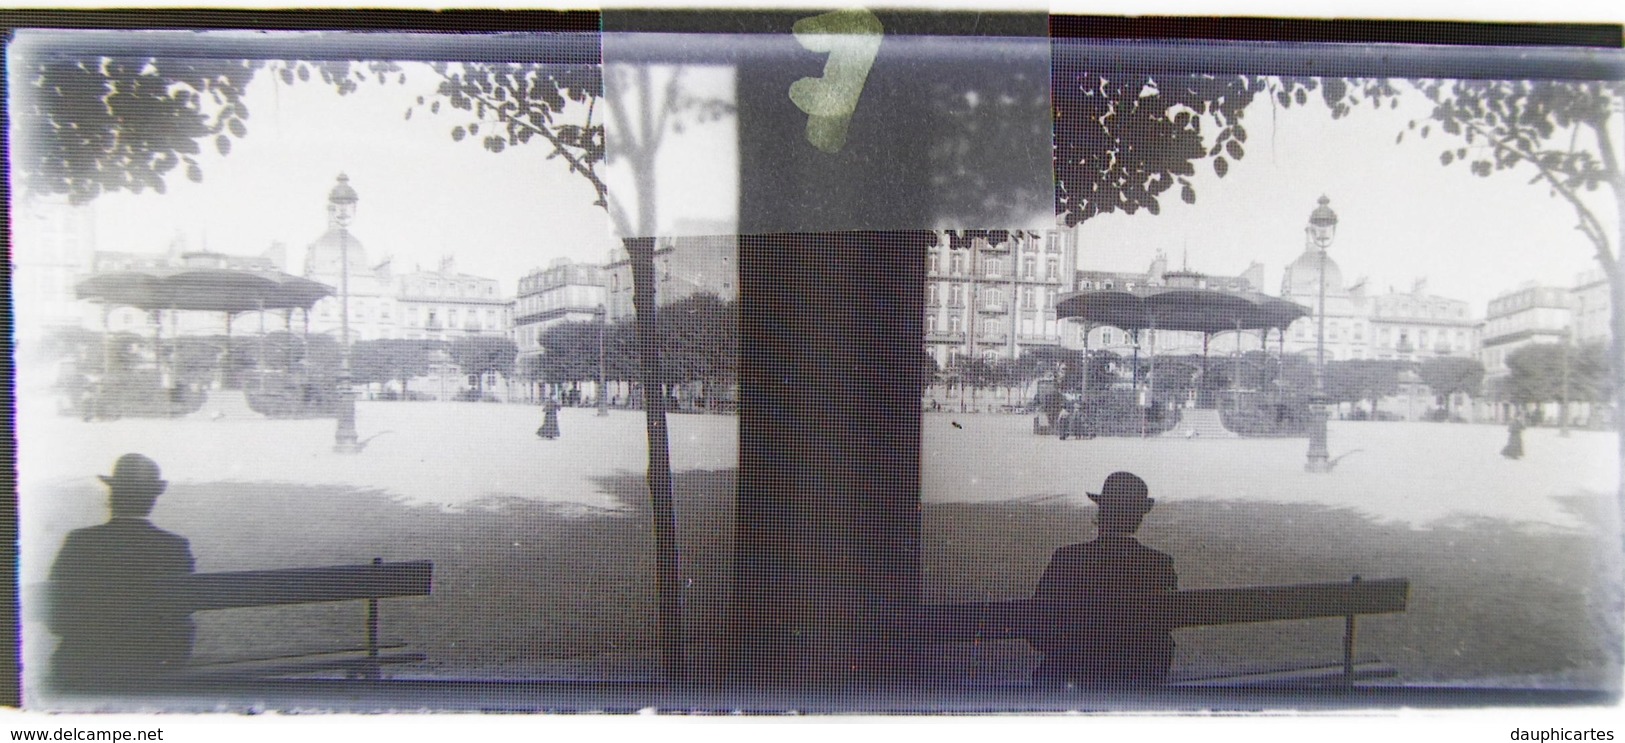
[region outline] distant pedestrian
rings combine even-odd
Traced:
[[[537,436],[544,439],[554,439],[560,437],[560,430],[558,417],[559,405],[553,398],[549,397],[543,401],[544,413],[544,419],[542,424],[536,432]]]
[[[1524,454],[1524,450],[1522,434],[1525,427],[1520,416],[1514,416],[1508,426],[1508,442],[1501,451],[1502,456],[1513,460],[1520,459]]]

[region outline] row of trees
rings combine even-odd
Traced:
[[[636,332],[629,321],[600,326],[592,321],[554,325],[540,338],[544,353],[518,361],[518,349],[511,339],[479,335],[448,341],[405,339],[375,339],[354,342],[351,354],[352,379],[358,384],[394,385],[402,398],[410,396],[410,382],[448,365],[470,378],[476,393],[483,396],[485,382],[492,374],[559,386],[596,381],[599,376],[599,337],[602,329],[604,376],[610,382],[640,383]],[[262,337],[184,336],[162,340],[161,365],[174,388],[204,387],[222,378],[229,387],[239,387],[261,370],[298,374],[311,383],[335,383],[342,358],[337,341],[327,335],[303,336],[275,331]],[[702,293],[668,304],[660,322],[662,384],[669,386],[696,384],[711,398],[736,383],[738,348],[736,305]],[[93,331],[70,329],[55,333],[50,346],[55,357],[72,359],[80,376],[125,375],[150,364],[152,339],[127,332],[105,337]],[[84,382],[64,381],[65,386],[83,388]]]
[[[1216,392],[1234,388],[1249,390],[1274,390],[1306,397],[1315,387],[1313,362],[1300,356],[1274,357],[1255,350],[1238,357],[1160,356],[1155,362],[1141,357],[1135,380],[1150,380],[1159,400],[1181,399],[1193,390]],[[1509,374],[1487,391],[1491,398],[1519,404],[1570,402],[1605,403],[1612,399],[1613,390],[1606,345],[1595,343],[1566,349],[1559,344],[1534,344],[1517,348],[1507,359]],[[1324,379],[1325,395],[1334,402],[1375,407],[1377,400],[1401,393],[1401,385],[1410,380],[1425,386],[1448,416],[1458,395],[1484,396],[1485,369],[1479,361],[1460,357],[1435,357],[1416,362],[1389,360],[1334,360],[1327,363]],[[1061,389],[1080,390],[1085,383],[1082,351],[1042,347],[1013,360],[961,356],[942,369],[928,354],[923,365],[928,384],[971,390],[1005,390],[1008,398],[1024,397],[1036,382],[1061,370]],[[1129,376],[1132,359],[1105,350],[1089,353],[1088,387],[1097,392]]]
[[[701,393],[710,398],[736,384],[739,348],[737,305],[710,294],[695,294],[663,306],[657,321],[660,382],[664,386],[698,385]],[[544,353],[526,357],[519,371],[520,377],[536,382],[558,385],[597,381],[599,375],[601,332],[603,372],[606,382],[643,383],[636,329],[631,321],[600,325],[595,322],[567,322],[549,327],[538,340]]]

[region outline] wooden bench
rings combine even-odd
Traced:
[[[1357,680],[1395,675],[1394,671],[1376,663],[1355,661],[1356,621],[1357,616],[1402,612],[1407,606],[1409,579],[1362,580],[1357,575],[1350,582],[1185,590],[1136,596],[1134,605],[1124,606],[1121,599],[1085,596],[1063,602],[1028,599],[1002,602],[922,606],[913,627],[916,639],[926,642],[966,642],[1005,639],[1030,639],[1051,635],[1094,618],[1110,616],[1114,622],[1129,622],[1136,626],[1155,626],[1170,629],[1329,617],[1344,617],[1341,663],[1291,667],[1246,674],[1230,674],[1170,683],[1219,684],[1319,683],[1327,680],[1347,687]]]
[[[431,560],[387,563],[376,557],[371,564],[251,571],[201,573],[176,580],[167,589],[175,606],[202,611],[354,600],[366,600],[364,645],[260,658],[250,658],[196,665],[195,675],[272,676],[342,670],[352,677],[374,679],[382,678],[382,665],[424,661],[423,654],[406,652],[386,654],[382,651],[399,650],[406,646],[379,644],[379,599],[430,595],[433,569]],[[361,658],[312,657],[364,653]]]

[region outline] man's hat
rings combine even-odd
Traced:
[[[1148,488],[1145,482],[1135,474],[1123,471],[1111,473],[1106,479],[1101,493],[1087,493],[1088,497],[1102,507],[1137,509],[1143,512],[1149,511],[1154,504],[1154,499],[1150,498]]]
[[[116,461],[112,476],[97,475],[102,482],[110,486],[122,486],[161,485],[165,484],[161,477],[159,466],[150,458],[138,453],[127,453]]]

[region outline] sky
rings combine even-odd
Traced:
[[[436,268],[442,255],[456,255],[458,271],[499,279],[510,294],[523,273],[559,257],[600,263],[616,244],[590,184],[548,154],[540,139],[496,155],[471,138],[453,141],[450,128],[469,121],[468,113],[444,107],[439,115],[418,109],[408,121],[404,113],[417,96],[433,93],[434,74],[425,67],[409,64],[407,84],[368,82],[346,97],[318,83],[280,85],[262,70],[246,92],[248,134],[223,157],[205,142],[202,183],[192,183],[176,172],[168,179],[168,194],[107,193],[93,201],[98,249],[161,253],[179,233],[191,248],[234,254],[259,254],[277,240],[288,245],[289,271],[300,272],[306,246],[326,230],[326,197],[342,171],[360,197],[351,229],[374,263],[392,255],[395,271]]]
[[[317,82],[285,85],[263,69],[246,90],[248,136],[235,141],[225,157],[205,142],[202,183],[189,182],[177,171],[170,175],[167,194],[110,192],[93,201],[98,250],[164,252],[179,234],[191,248],[243,255],[258,254],[278,240],[288,245],[288,271],[301,272],[305,248],[326,229],[326,196],[342,171],[361,197],[351,229],[375,264],[390,255],[396,272],[436,268],[442,256],[455,255],[458,271],[498,279],[510,295],[522,274],[560,258],[601,264],[617,243],[604,210],[594,206],[595,192],[585,178],[568,170],[539,137],[527,145],[492,154],[472,137],[453,141],[451,127],[471,121],[469,113],[444,107],[438,116],[420,108],[408,120],[404,113],[420,94],[431,100],[438,77],[423,64],[404,63],[408,82],[366,83],[345,97]],[[731,119],[689,127],[668,137],[657,166],[665,234],[696,225],[732,224],[737,204],[737,151]],[[732,97],[732,69],[696,68],[685,70],[685,85],[726,100]],[[624,166],[611,162],[601,172],[616,188],[625,187]]]
[[[361,196],[352,229],[374,262],[392,255],[396,271],[435,267],[443,255],[455,255],[459,271],[498,279],[511,294],[520,276],[559,257],[600,263],[617,242],[588,182],[548,155],[541,140],[494,155],[472,138],[453,142],[450,127],[467,121],[465,112],[403,114],[417,96],[432,93],[435,75],[425,67],[408,64],[408,83],[367,84],[345,97],[318,83],[281,85],[263,71],[246,92],[248,134],[225,157],[205,146],[201,185],[173,172],[167,195],[108,193],[93,201],[98,249],[160,253],[180,234],[191,248],[246,255],[259,253],[278,240],[287,246],[290,271],[300,272],[305,247],[324,231],[326,196],[341,171]],[[1162,214],[1107,214],[1082,225],[1080,268],[1143,271],[1158,250],[1198,271],[1234,275],[1256,260],[1266,266],[1265,292],[1278,292],[1281,269],[1302,252],[1304,221],[1324,193],[1341,220],[1330,254],[1350,280],[1366,276],[1371,291],[1406,290],[1423,277],[1431,293],[1467,301],[1479,315],[1490,298],[1530,280],[1566,286],[1595,263],[1590,244],[1576,229],[1573,208],[1528,183],[1525,170],[1480,179],[1461,166],[1441,167],[1439,139],[1393,142],[1408,120],[1426,114],[1417,95],[1399,111],[1363,109],[1335,122],[1319,103],[1277,111],[1263,95],[1246,113],[1248,154],[1221,180],[1205,162],[1198,168],[1196,205],[1185,205],[1172,190],[1163,199]],[[737,202],[737,148],[733,120],[729,118],[672,134],[659,159],[660,228],[669,235],[688,225],[733,221]],[[707,96],[732,99],[733,74],[726,68],[688,68],[684,79]],[[609,166],[604,176],[619,187],[628,182],[624,168]]]
[[[1571,287],[1578,272],[1597,266],[1592,245],[1578,230],[1574,208],[1541,186],[1528,184],[1533,171],[1520,169],[1478,178],[1460,163],[1443,167],[1438,155],[1452,139],[1407,137],[1400,145],[1394,141],[1410,119],[1424,116],[1431,108],[1419,94],[1410,96],[1398,110],[1362,108],[1335,122],[1323,105],[1312,98],[1308,108],[1275,109],[1262,95],[1245,113],[1246,153],[1221,180],[1208,162],[1197,165],[1196,204],[1187,206],[1172,190],[1161,199],[1161,215],[1116,213],[1094,218],[1080,227],[1080,266],[1107,270],[1144,271],[1159,248],[1175,267],[1188,255],[1190,269],[1218,275],[1242,273],[1253,260],[1265,265],[1265,293],[1279,293],[1282,269],[1303,252],[1306,221],[1323,193],[1340,219],[1329,253],[1349,282],[1368,276],[1367,292],[1409,291],[1416,279],[1425,279],[1428,293],[1467,301],[1480,318],[1489,299],[1528,280]],[[1604,223],[1617,224],[1606,190],[1591,195]]]

